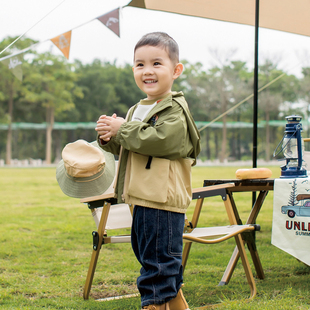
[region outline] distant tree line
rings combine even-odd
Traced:
[[[62,56],[56,56],[48,52],[44,53],[28,51],[24,57],[22,82],[15,78],[8,68],[0,63],[0,124],[8,124],[8,130],[1,130],[0,141],[0,157],[10,164],[11,159],[42,158],[48,163],[60,160],[62,148],[68,143],[80,139],[94,141],[97,133],[93,130],[53,130],[54,122],[96,122],[101,114],[116,114],[124,117],[129,107],[145,96],[135,84],[130,63],[120,66],[97,59],[87,65],[78,60],[70,63]],[[182,61],[185,67],[183,74],[175,82],[172,90],[183,91],[195,121],[210,122],[231,108],[233,110],[219,120],[223,123],[221,128],[208,127],[201,131],[202,145],[201,159],[239,160],[250,159],[252,155],[252,128],[227,128],[227,122],[244,122],[251,123],[253,119],[253,99],[248,100],[236,108],[232,108],[253,92],[253,70],[248,68],[244,61],[226,61],[205,71],[201,63],[192,64],[186,61]],[[269,126],[271,120],[283,120],[285,116],[292,114],[301,114],[304,119],[308,119],[308,105],[310,101],[310,68],[303,68],[301,79],[278,69],[277,64],[267,59],[259,66],[259,88],[283,74],[280,79],[259,93],[258,112],[258,120],[264,120],[267,125],[259,129],[258,142],[258,158],[270,160],[274,149],[282,137],[284,128]],[[47,123],[47,130],[12,130],[11,126],[13,122]],[[13,48],[0,56],[3,57],[36,43],[27,37],[16,42]],[[8,37],[0,43],[0,51],[16,38]],[[298,102],[303,104],[292,105]]]

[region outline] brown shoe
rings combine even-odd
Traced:
[[[176,297],[173,299],[169,301],[170,310],[190,310],[188,305],[185,299],[182,291],[181,288],[180,288]]]
[[[152,310],[170,310],[169,303],[169,302],[164,304],[158,305],[155,304],[153,305],[144,306],[141,310],[145,309]]]

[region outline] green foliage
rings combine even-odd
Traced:
[[[112,63],[96,59],[92,63],[84,64],[78,60],[71,64],[62,56],[56,56],[49,53],[39,54],[29,50],[24,56],[23,69],[24,79],[22,83],[0,62],[0,124],[7,124],[11,122],[29,122],[53,124],[54,121],[63,122],[95,122],[103,114],[110,115],[114,113],[124,118],[129,107],[136,103],[146,95],[135,85],[131,65],[117,66],[116,62]],[[234,108],[239,103],[253,93],[253,71],[242,61],[221,60],[218,53],[214,52],[219,64],[205,70],[200,62],[191,64],[184,60],[184,72],[174,83],[173,90],[183,91],[195,120],[209,122],[231,109],[230,113],[221,117],[219,121],[223,122],[223,130],[206,128],[201,132],[204,147],[200,156],[206,159],[213,159],[217,158],[238,160],[251,157],[252,147],[252,136],[247,129],[226,129],[227,122],[253,122],[253,98]],[[281,119],[290,114],[301,114],[305,120],[308,116],[307,106],[310,102],[310,68],[303,68],[303,77],[299,79],[293,75],[289,75],[277,68],[277,63],[267,59],[259,66],[259,88],[283,74],[281,78],[258,94],[258,121],[266,120],[266,127],[258,130],[258,153],[260,158],[271,159],[272,152],[279,140],[279,129],[269,126],[269,121]],[[22,132],[13,132],[13,136],[19,144],[18,152],[13,152],[12,156],[17,158],[29,153],[28,157],[43,158],[41,150],[45,148],[46,138],[37,140],[29,130]],[[76,130],[75,132],[53,132],[53,158],[58,158],[60,151],[65,144],[79,138],[95,139],[96,132]],[[17,41],[3,56],[28,47],[35,42],[27,37]],[[0,136],[0,158],[5,156],[6,132]],[[15,39],[9,37],[0,42],[1,50]],[[23,142],[28,140],[30,144],[43,143],[34,147],[27,146]],[[303,102],[301,109],[292,104],[298,101]],[[31,155],[36,149],[41,151]]]
[[[142,92],[136,87],[134,80],[131,67],[127,65],[123,67],[117,67],[113,64],[96,59],[90,64],[83,65],[80,61],[76,63],[77,68],[75,73],[78,75],[77,85],[79,85],[83,92],[84,97],[76,100],[76,107],[77,113],[75,113],[73,121],[80,121],[85,122],[96,121],[101,114],[111,115],[115,113],[120,116],[124,117],[131,106],[138,102],[138,100],[144,96]]]
[[[39,55],[32,60],[27,68],[28,70],[25,76],[23,84],[23,98],[20,100],[23,105],[31,104],[35,103],[44,108],[53,108],[56,117],[65,111],[69,111],[75,107],[73,100],[78,97],[83,97],[81,89],[74,84],[77,79],[77,75],[73,72],[73,66],[66,62],[62,56],[55,56],[49,53]]]

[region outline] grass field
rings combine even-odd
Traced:
[[[55,179],[55,168],[0,168],[0,177],[0,309],[80,309],[133,310],[140,309],[139,297],[127,299],[100,302],[95,299],[126,294],[137,293],[135,282],[139,272],[139,266],[134,257],[129,244],[106,245],[101,252],[98,263],[89,300],[83,301],[82,293],[92,250],[92,231],[96,229],[90,210],[76,199],[65,196],[61,191]],[[258,294],[252,301],[247,301],[249,290],[240,261],[228,286],[217,287],[234,247],[234,240],[215,245],[193,245],[184,276],[185,286],[183,290],[191,309],[207,304],[220,303],[217,309],[310,309],[310,268],[284,252],[271,245],[271,236],[273,193],[269,192],[257,221],[263,227],[257,234],[257,246],[266,277],[263,281],[256,279]],[[193,167],[193,187],[201,187],[204,179],[234,178],[236,169],[242,167]],[[222,224],[225,213],[222,201],[217,198],[208,199],[201,218],[201,224],[215,225]],[[251,206],[251,193],[235,194],[241,218],[245,220]],[[280,167],[269,167],[273,172],[273,177],[279,177]],[[194,211],[191,205],[188,214]]]

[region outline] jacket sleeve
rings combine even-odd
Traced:
[[[122,124],[115,139],[116,142],[122,145],[125,149],[145,155],[156,157],[163,157],[169,159],[186,158],[192,149],[192,145],[190,141],[188,131],[186,119],[182,107],[178,104],[173,104],[172,106],[158,113],[158,120],[154,126],[145,122],[132,121]]]
[[[106,151],[111,153],[115,155],[119,155],[120,151],[120,144],[118,143],[116,143],[115,138],[113,138],[107,143],[103,143],[103,141],[97,135],[97,142],[100,147]]]

